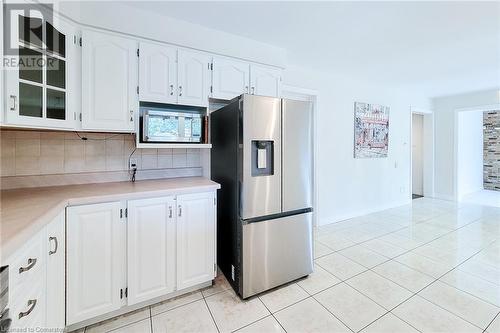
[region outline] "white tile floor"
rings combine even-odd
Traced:
[[[246,301],[241,301],[234,293],[223,276],[219,276],[213,287],[140,310],[134,313],[86,328],[85,332],[155,332],[392,332],[500,332],[500,208],[449,202],[422,198],[414,200],[412,204],[321,227],[315,231],[315,271],[309,277]]]

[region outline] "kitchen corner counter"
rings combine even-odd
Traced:
[[[0,192],[0,219],[1,261],[4,262],[12,254],[53,219],[63,210],[69,206],[152,197],[165,196],[175,194],[181,194],[219,189],[220,185],[208,179],[201,177],[163,179],[138,181],[134,183],[130,182],[118,182],[91,184],[5,190]]]

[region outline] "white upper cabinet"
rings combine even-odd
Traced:
[[[164,45],[146,43],[140,42],[139,79],[139,96],[141,101],[164,103],[177,103],[177,48]]]
[[[124,244],[126,235],[125,224],[120,217],[120,210],[121,204],[117,202],[70,207],[67,210],[67,292],[66,317],[68,325],[92,318],[120,308],[122,304],[123,290],[125,286],[124,277],[125,253]]]
[[[220,99],[231,99],[244,93],[266,96],[277,97],[281,96],[281,69],[266,66],[251,64],[245,62],[224,58],[219,58],[215,57],[213,61],[213,67],[212,80],[213,90],[212,97]]]
[[[210,94],[210,87],[211,73],[210,69],[212,57],[202,53],[184,50],[178,50],[178,104],[200,106],[208,106],[208,98]]]
[[[89,130],[123,131],[132,132],[134,128],[134,114],[138,108],[138,98],[137,94],[138,80],[137,74],[138,70],[137,42],[131,39],[119,37],[109,34],[84,30],[82,36],[82,129]]]
[[[127,229],[128,239],[127,243],[128,279],[128,306],[167,294],[175,290],[175,261],[176,234],[175,197],[162,197],[128,201],[128,225]]]
[[[197,106],[208,106],[208,99],[210,94],[211,72],[211,56],[204,53],[180,49],[169,46],[146,43],[140,43],[139,92],[140,101]]]
[[[177,198],[177,289],[183,289],[212,280],[215,276],[215,211],[215,196],[213,192],[203,193],[180,195]]]
[[[76,44],[76,27],[60,19],[50,22],[33,14],[33,16],[20,15],[13,15],[12,27],[15,27],[11,34],[14,54],[5,59],[13,59],[19,66],[4,71],[5,77],[5,123],[12,125],[17,125],[38,128],[72,129],[74,125],[74,118],[76,111],[74,102],[75,98],[75,80],[79,80],[76,69],[78,65],[75,56],[79,48]]]
[[[250,93],[256,95],[276,97],[281,97],[281,70],[274,68],[256,65],[251,64],[250,69]]]
[[[224,58],[220,58],[214,57],[213,62],[213,73],[212,80],[213,90],[212,97],[215,98],[228,100],[245,93],[249,93],[250,65],[245,62]]]

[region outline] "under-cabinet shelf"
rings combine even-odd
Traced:
[[[212,148],[212,144],[204,144],[182,143],[137,143],[137,148],[151,148],[155,149],[155,148],[159,149],[166,148],[188,148],[197,149],[208,148]]]

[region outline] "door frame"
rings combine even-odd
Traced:
[[[454,146],[453,149],[454,153],[453,160],[453,200],[460,201],[460,196],[458,192],[458,135],[458,126],[459,114],[462,112],[480,112],[495,111],[500,110],[500,103],[494,104],[475,106],[472,107],[458,108],[454,110],[454,127],[453,142]]]
[[[318,142],[317,125],[318,103],[319,95],[317,90],[282,84],[281,89],[281,97],[312,102],[313,104],[313,115],[312,113],[313,121],[312,123],[313,127],[313,226],[318,226],[319,217],[319,211],[318,198],[319,198],[317,170]]]
[[[423,196],[431,198],[435,196],[434,189],[434,184],[435,148],[435,129],[434,112],[429,109],[410,106],[410,126],[409,143],[410,141],[409,150],[410,159],[409,168],[409,199],[412,200],[413,188],[413,151],[412,147],[413,143],[413,114],[422,115],[423,117],[423,138],[424,136],[423,145]],[[427,143],[425,140],[427,138]]]

